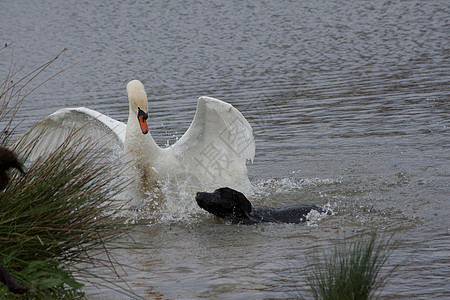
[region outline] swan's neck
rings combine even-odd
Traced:
[[[143,134],[140,128],[138,120],[135,113],[130,110],[127,126],[127,129],[125,139],[125,143],[126,151],[133,153],[133,157],[139,160],[145,160],[151,162],[157,159],[162,150],[156,143],[150,133]]]

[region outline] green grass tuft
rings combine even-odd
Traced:
[[[73,278],[73,271],[87,280],[92,279],[100,280],[91,271],[84,268],[88,265],[93,268],[106,267],[115,272],[116,263],[109,253],[109,243],[130,230],[124,224],[124,220],[118,216],[122,202],[115,200],[128,183],[119,179],[124,167],[112,165],[108,159],[109,154],[98,150],[100,145],[95,142],[79,143],[80,137],[74,131],[63,144],[44,157],[32,162],[26,162],[26,175],[22,176],[13,170],[11,180],[8,186],[0,192],[0,265],[4,266],[19,282],[31,290],[23,296],[27,299],[76,299],[83,298],[82,285]],[[27,93],[24,88],[47,68],[60,55],[26,75],[18,78],[19,71],[9,69],[4,80],[0,82],[0,124],[3,128],[0,132],[0,146],[8,147],[16,152],[22,161],[26,161],[37,140],[24,139],[13,146],[12,141],[14,134],[14,119],[21,104],[35,88]],[[0,299],[14,299],[20,297],[9,292],[4,285],[0,283]],[[130,295],[132,291],[122,291]],[[38,87],[48,80],[44,80]]]
[[[391,238],[387,239],[377,240],[375,233],[368,238],[361,238],[354,243],[335,246],[333,253],[324,253],[322,258],[315,256],[313,259],[313,267],[310,271],[307,279],[307,283],[311,288],[312,295],[314,299],[333,300],[375,299],[394,270],[394,268],[382,272],[382,269],[386,263],[396,244]]]

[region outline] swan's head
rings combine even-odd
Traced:
[[[128,95],[130,111],[136,114],[137,119],[138,119],[141,130],[143,134],[147,134],[149,131],[147,122],[148,114],[148,104],[147,95],[144,88],[143,84],[137,80],[133,80],[128,83],[126,87],[127,93]]]

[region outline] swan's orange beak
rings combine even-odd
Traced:
[[[143,134],[147,134],[149,131],[148,125],[146,120],[148,119],[148,114],[143,111],[138,107],[138,115],[137,115],[140,127]]]

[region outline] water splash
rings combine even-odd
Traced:
[[[140,195],[130,190],[125,197],[134,198],[127,207],[123,214],[127,219],[129,223],[143,223],[148,225],[181,223],[190,225],[204,221],[206,213],[198,206],[195,200],[195,192],[205,190],[198,187],[198,185],[190,179],[177,177],[158,181],[158,187],[151,191]],[[299,192],[308,187],[319,187],[323,185],[335,184],[340,182],[339,180],[314,178],[308,179],[280,178],[282,179],[262,179],[252,183],[251,192],[246,194],[251,202],[261,202],[261,199],[268,206],[277,206],[281,203],[274,203],[273,199],[277,199],[282,196],[287,199],[282,205],[286,205],[293,204],[291,200],[295,199]],[[315,226],[330,212],[334,214],[329,203],[323,207],[327,211],[323,214],[313,211],[308,216],[307,226]]]
[[[306,219],[307,219],[306,224],[309,227],[317,227],[319,222],[326,217],[330,216],[335,214],[331,207],[330,203],[327,203],[327,204],[323,206],[324,212],[320,212],[315,210],[311,210],[310,213],[307,214]]]
[[[308,188],[316,188],[318,189],[323,186],[339,184],[343,182],[339,179],[317,178],[283,178],[279,179],[273,178],[275,179],[262,179],[254,183],[252,187],[252,196],[257,199],[275,199],[281,196],[288,199],[294,197]]]

